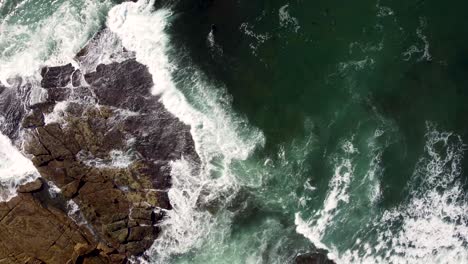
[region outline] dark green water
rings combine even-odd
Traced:
[[[303,124],[305,119],[311,119],[325,139],[336,140],[354,130],[359,123],[382,118],[393,121],[410,144],[424,144],[425,122],[432,121],[451,131],[466,135],[466,126],[464,121],[466,110],[466,38],[468,27],[464,12],[466,5],[464,1],[450,1],[446,3],[435,1],[362,1],[358,3],[345,3],[341,1],[252,1],[224,1],[204,7],[197,6],[180,13],[173,26],[175,38],[192,52],[191,57],[210,74],[224,82],[233,98],[234,108],[247,116],[252,124],[263,129],[268,141],[268,146],[273,146],[308,134]],[[207,36],[211,24],[217,25],[216,42],[222,50],[222,55],[207,48]],[[279,12],[287,4],[286,12],[292,17],[282,24]],[[340,110],[344,112],[336,126],[327,128]]]
[[[9,1],[0,3],[0,11],[4,22],[0,31],[5,37],[0,39],[0,74],[2,78],[12,73],[38,71],[40,65],[67,62],[103,24],[107,23],[126,48],[137,52],[137,60],[147,65],[159,90],[163,88],[162,101],[170,111],[190,125],[202,163],[200,171],[194,173],[183,159],[173,164],[173,188],[169,193],[174,207],[163,227],[164,233],[149,253],[153,263],[290,263],[297,254],[326,249],[338,263],[468,263],[468,233],[467,160],[463,158],[468,140],[468,74],[468,25],[466,1],[388,1],[224,0],[182,0],[165,3],[148,1],[118,5],[109,1],[96,4],[92,1],[63,1],[37,4],[47,7],[35,16],[30,11],[37,7],[28,1],[16,5]],[[17,65],[31,65],[27,70]],[[155,4],[160,10],[147,8]],[[210,36],[213,24],[216,29]]]
[[[467,5],[465,1],[270,1],[215,1],[210,4],[181,4],[170,31],[176,44],[188,51],[192,60],[212,78],[225,84],[232,99],[234,110],[247,118],[252,125],[262,129],[266,139],[266,147],[258,151],[252,160],[272,159],[274,176],[268,177],[261,189],[251,190],[251,212],[234,221],[232,233],[236,234],[261,229],[265,219],[276,219],[281,223],[286,245],[302,239],[286,232],[294,226],[294,213],[299,212],[304,219],[310,219],[310,226],[316,226],[328,197],[332,196],[333,176],[337,174],[343,178],[350,173],[348,186],[341,181],[335,198],[338,202],[327,221],[326,228],[316,230],[326,246],[344,255],[349,249],[360,257],[343,259],[353,262],[376,262],[412,263],[424,261],[446,263],[466,260],[466,233],[460,234],[459,228],[466,229],[466,161],[460,157],[463,153],[461,144],[467,140],[468,58],[468,22],[465,12]],[[456,199],[461,213],[436,213],[436,206],[454,206]],[[300,241],[299,245],[289,245],[282,254],[293,254],[306,249]],[[439,233],[441,228],[434,219],[454,228],[453,233]],[[447,200],[441,197],[450,193],[455,185],[463,190]],[[213,44],[207,40],[212,24],[216,25]],[[456,244],[438,242],[437,238],[453,237]],[[381,219],[393,211],[400,215],[386,222]],[[391,229],[392,234],[378,240],[379,232]],[[356,151],[342,150],[350,142]],[[445,251],[461,253],[450,259]],[[259,263],[276,262],[266,256]],[[440,201],[429,195],[433,190],[439,195]],[[366,241],[372,247],[380,245],[367,253]],[[443,131],[453,133],[445,141]],[[307,184],[317,188],[312,192],[306,188]],[[271,238],[267,244],[271,246],[277,238]],[[415,199],[425,205],[417,208]],[[272,254],[273,249],[265,249],[266,255]],[[450,178],[450,184],[439,183]],[[391,242],[392,238],[402,241]]]

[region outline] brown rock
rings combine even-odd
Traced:
[[[99,257],[97,256],[90,256],[86,258],[84,258],[83,263],[84,264],[104,264],[109,262],[105,261]]]
[[[127,228],[127,224],[124,220],[120,220],[122,221],[119,221],[106,225],[106,228],[107,232],[111,232],[126,228]]]
[[[141,254],[146,250],[147,246],[147,244],[143,241],[136,241],[134,242],[129,242],[125,247],[126,251],[131,255],[137,255]]]
[[[25,263],[30,264],[44,264],[44,262],[33,257],[29,258]]]
[[[0,259],[15,259],[24,256],[30,259],[39,259],[47,263],[66,263],[71,257],[74,251],[74,246],[79,243],[85,244],[89,243],[81,233],[73,221],[66,216],[65,212],[62,212],[62,217],[57,215],[57,211],[53,212],[41,206],[31,194],[27,193],[21,193],[5,205],[13,208],[0,220],[0,248],[5,249],[0,251]]]
[[[126,259],[126,256],[125,255],[117,254],[113,254],[109,256],[110,262],[111,263],[125,263]]]
[[[147,238],[153,237],[154,235],[155,228],[152,226],[139,226],[131,228],[130,229],[130,233],[127,240],[130,241],[139,241],[144,239]]]
[[[125,243],[123,242],[127,241],[128,233],[129,233],[128,229],[122,229],[110,233],[112,237],[113,238],[120,242],[121,243]]]
[[[44,125],[44,115],[38,110],[40,109],[33,109],[30,114],[26,116],[23,120],[23,122],[22,126],[25,128],[32,128],[42,126]]]
[[[134,219],[138,219],[152,221],[153,216],[153,212],[151,209],[139,208],[132,208],[131,212],[130,217]]]
[[[27,183],[23,185],[18,188],[18,192],[23,193],[27,193],[37,191],[41,189],[43,185],[43,183],[41,179],[36,179],[35,181]]]
[[[190,133],[190,128],[167,111],[156,96],[151,95],[150,90],[153,86],[152,78],[146,67],[132,58],[123,62],[97,66],[95,71],[78,71],[71,65],[43,68],[41,86],[47,89],[49,96],[47,102],[24,111],[12,117],[23,125],[25,153],[33,156],[32,161],[45,181],[54,183],[62,192],[53,198],[48,196],[47,184],[36,182],[22,186],[18,197],[4,204],[0,203],[0,261],[24,262],[35,259],[50,263],[124,263],[127,257],[140,254],[150,247],[160,230],[152,225],[164,215],[153,213],[154,208],[171,209],[166,190],[170,187],[170,162],[183,156],[194,161],[198,160]],[[44,114],[51,112],[58,101],[69,101],[63,115],[63,122],[44,124]],[[73,215],[87,224],[77,224],[66,213],[66,203],[70,198],[79,206],[80,212]],[[119,153],[129,160],[126,166],[115,166]],[[83,49],[77,59],[83,62],[90,53],[91,46]],[[4,93],[0,89],[0,102]],[[22,117],[29,111],[28,117]],[[128,116],[127,111],[134,111]]]
[[[82,243],[79,243],[74,246],[74,251],[80,256],[87,254],[91,252],[96,248],[92,246],[91,245]]]
[[[115,249],[108,246],[101,242],[99,242],[97,246],[97,249],[103,253],[107,255],[110,255],[110,253],[115,252]]]
[[[67,198],[72,198],[78,191],[81,181],[79,180],[75,180],[67,184],[62,187],[62,194]]]
[[[149,226],[153,225],[153,223],[152,221],[136,219],[130,219],[128,223],[128,227],[145,226]]]

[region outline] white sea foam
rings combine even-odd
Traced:
[[[428,130],[426,137],[425,153],[417,164],[413,177],[409,184],[410,196],[407,202],[392,209],[387,210],[371,222],[370,229],[376,232],[377,236],[376,241],[356,240],[352,249],[342,252],[335,249],[334,245],[330,244],[325,245],[322,241],[328,228],[321,228],[320,221],[304,221],[298,213],[296,219],[297,231],[311,240],[316,246],[327,249],[331,252],[331,256],[339,263],[466,263],[468,259],[468,251],[466,247],[468,240],[468,205],[467,198],[460,181],[461,169],[461,161],[463,157],[464,145],[460,137],[452,133],[440,132],[432,124],[428,124]],[[327,208],[329,197],[334,197],[335,189],[331,187],[323,208]],[[325,214],[324,219],[331,219]],[[340,194],[342,198],[347,194]]]
[[[298,19],[290,15],[289,10],[289,4],[286,4],[279,9],[279,22],[281,27],[286,28],[292,28],[292,30],[296,33],[299,31],[300,27],[298,20]]]
[[[375,64],[375,60],[373,58],[367,57],[361,60],[355,60],[344,62],[339,63],[338,66],[338,70],[340,74],[341,74],[345,73],[351,69],[351,70],[358,71],[365,69],[367,67],[371,67]]]
[[[253,54],[257,56],[257,50],[261,45],[267,41],[272,37],[270,33],[267,32],[262,34],[263,33],[258,33],[254,32],[253,26],[246,22],[245,22],[241,24],[239,29],[247,36],[252,37],[255,41],[256,42],[252,42],[249,46],[251,49]]]
[[[71,199],[69,200],[68,200],[66,205],[67,207],[67,214],[76,224],[81,225],[87,225],[88,223],[84,216],[82,214],[78,204]]]
[[[112,167],[121,168],[125,168],[129,166],[133,161],[134,160],[133,156],[128,153],[124,153],[123,151],[112,150],[109,154],[110,154]]]
[[[0,71],[0,82],[6,85],[8,78],[16,76],[34,76],[40,79],[39,72],[40,68],[45,65],[49,66],[60,65],[70,62],[78,51],[99,28],[105,13],[111,5],[110,1],[101,1],[83,0],[77,6],[69,1],[61,3],[56,1],[49,3],[41,2],[35,5],[20,5],[12,12],[3,19],[0,25]],[[44,12],[45,19],[41,18],[39,11]]]
[[[350,55],[356,53],[362,53],[366,54],[378,52],[383,50],[384,46],[384,41],[382,38],[378,43],[370,42],[363,43],[355,41],[356,42],[351,42],[349,45],[349,53]]]
[[[14,147],[9,139],[4,135],[0,133],[0,202],[7,201],[15,196],[17,187],[25,183],[30,182],[38,178],[39,175],[36,169],[30,160],[25,157]]]
[[[45,124],[58,123],[62,123],[66,114],[65,112],[69,104],[69,102],[65,101],[61,101],[63,102],[58,102],[54,107],[53,111],[50,113],[46,113],[44,116],[44,120]]]
[[[425,18],[421,17],[419,26],[416,30],[417,37],[419,38],[423,45],[423,47],[419,47],[416,45],[411,45],[406,51],[402,53],[404,61],[408,61],[412,58],[413,54],[421,54],[421,56],[416,60],[421,61],[430,61],[432,60],[432,56],[430,53],[430,44],[426,35],[423,34],[423,32],[427,27],[427,22]]]
[[[130,152],[126,152],[118,150],[111,150],[109,153],[109,157],[106,159],[97,158],[93,156],[89,153],[85,151],[80,151],[77,155],[77,159],[81,161],[85,164],[91,167],[102,168],[119,168],[121,169],[126,168],[132,164],[134,160],[134,155]]]
[[[306,221],[301,217],[300,213],[296,213],[295,217],[296,231],[310,240],[316,247],[330,251],[329,258],[336,259],[336,257],[332,252],[328,246],[321,242],[329,225],[333,225],[333,220],[339,210],[339,205],[342,203],[346,204],[349,203],[349,194],[348,190],[354,173],[353,158],[355,154],[360,153],[351,140],[347,140],[342,143],[342,149],[344,155],[341,157],[334,160],[335,166],[334,174],[329,183],[329,190],[326,196],[323,207],[322,209],[318,210],[310,220]]]
[[[211,30],[207,36],[207,45],[210,49],[212,53],[212,55],[218,56],[222,56],[223,54],[223,50],[222,46],[217,43],[215,39],[215,31],[213,30]]]
[[[149,252],[154,261],[164,263],[172,254],[181,254],[198,247],[203,243],[203,238],[207,236],[216,224],[216,218],[203,208],[213,206],[220,206],[234,196],[238,188],[236,176],[229,167],[234,160],[245,160],[256,147],[264,142],[263,135],[257,131],[248,132],[243,128],[247,127],[245,121],[232,115],[229,99],[225,97],[222,87],[213,88],[204,78],[203,74],[196,68],[184,68],[185,74],[177,68],[177,63],[171,60],[168,54],[172,52],[168,36],[165,32],[171,13],[168,9],[153,10],[154,1],[140,1],[136,3],[129,2],[123,3],[110,10],[107,23],[110,29],[120,37],[124,46],[128,49],[136,52],[136,59],[147,66],[154,79],[153,94],[159,95],[166,108],[183,122],[191,126],[191,132],[201,163],[196,169],[191,160],[186,158],[172,162],[172,187],[169,191],[169,196],[173,209],[167,212],[168,220],[162,223],[163,233]],[[190,88],[187,92],[194,103],[195,107],[189,104],[184,94],[178,88]],[[183,80],[175,83],[172,76],[177,72],[184,75]],[[241,129],[247,135],[239,136]]]
[[[61,192],[61,189],[51,181],[48,181],[47,183],[49,187],[48,191],[50,196],[53,198],[57,197]]]
[[[44,102],[47,100],[47,90],[44,89],[40,87],[37,87],[40,85],[35,85],[35,86],[31,91],[29,98],[29,105],[33,105]]]
[[[416,30],[417,35],[424,44],[424,46],[422,50],[422,54],[420,58],[419,59],[420,61],[424,60],[426,61],[430,61],[432,60],[432,56],[430,53],[430,44],[426,35],[423,34],[423,30],[427,27],[427,22],[425,18],[420,18],[420,27]]]
[[[374,131],[374,135],[368,140],[368,146],[370,150],[370,160],[369,169],[367,170],[366,174],[361,182],[361,184],[370,186],[367,191],[368,200],[374,205],[381,199],[382,193],[381,183],[380,181],[383,174],[384,169],[382,164],[382,160],[383,150],[389,145],[388,141],[382,148],[375,141],[379,139],[384,135],[385,131],[384,129],[379,128]]]
[[[385,17],[394,15],[394,12],[390,7],[384,6],[381,5],[380,0],[378,0],[376,4],[376,7],[378,11],[377,16],[380,17]]]
[[[130,58],[134,57],[133,52],[129,52],[125,50],[119,38],[113,32],[106,28],[98,33],[100,34],[89,41],[86,45],[86,50],[84,55],[78,59],[78,67],[82,73],[94,72],[99,64],[109,64],[113,62],[121,62]]]

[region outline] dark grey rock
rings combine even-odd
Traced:
[[[121,62],[87,67],[86,71],[76,70],[71,64],[55,67],[47,67],[42,70],[41,86],[47,90],[47,101],[28,106],[28,97],[32,86],[20,80],[11,88],[0,87],[0,114],[3,118],[0,128],[13,138],[21,128],[25,134],[24,151],[32,157],[32,161],[45,181],[54,183],[63,192],[55,198],[49,198],[43,191],[31,192],[31,199],[41,205],[44,209],[52,206],[61,209],[56,215],[67,220],[65,204],[71,199],[79,206],[82,217],[88,224],[71,227],[73,232],[87,237],[89,232],[106,247],[93,242],[87,243],[67,241],[74,252],[69,260],[82,262],[98,260],[104,263],[124,263],[127,257],[140,254],[150,247],[160,231],[154,225],[164,217],[163,209],[170,210],[171,206],[167,193],[171,185],[170,162],[183,156],[197,164],[199,160],[194,145],[189,126],[183,123],[165,109],[158,97],[151,94],[153,80],[147,68],[132,58]],[[67,102],[67,106],[61,114],[62,120],[57,123],[44,124],[44,115],[51,113],[58,102]],[[115,151],[129,157],[128,166],[118,167],[113,165]],[[85,62],[86,55],[94,54],[93,46],[87,46],[77,56],[80,65]],[[60,259],[53,263],[67,263],[67,259],[61,255]],[[32,190],[39,186],[24,186],[23,190]],[[4,249],[0,243],[0,253]]]
[[[319,252],[315,252],[317,253],[308,253],[297,255],[294,261],[295,264],[335,264],[335,262],[329,259],[328,258],[325,253]]]
[[[41,85],[44,88],[51,88],[64,87],[68,85],[70,83],[72,74],[75,70],[72,64],[66,64],[68,65],[53,67],[46,67],[42,69],[41,74],[42,78]]]

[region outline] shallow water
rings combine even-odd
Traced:
[[[163,233],[148,252],[150,263],[288,263],[296,255],[316,248],[329,250],[329,255],[339,263],[468,263],[468,214],[465,149],[467,138],[466,54],[468,21],[465,17],[466,3],[462,1],[362,1],[356,3],[337,1],[287,1],[283,0],[243,1],[187,1],[161,5],[157,0],[122,4],[86,1],[1,2],[0,75],[3,81],[15,74],[23,76],[37,75],[40,65],[66,63],[104,23],[116,34],[125,48],[136,52],[137,60],[148,66],[155,83],[153,94],[159,94],[167,109],[192,127],[192,133],[202,165],[196,170],[190,160],[173,161],[172,167],[173,187],[168,194],[174,207],[163,224]],[[41,12],[31,13],[38,5]]]

